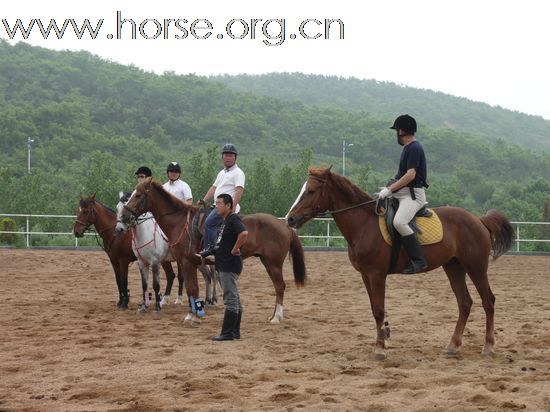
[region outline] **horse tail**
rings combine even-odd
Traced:
[[[289,228],[291,234],[291,238],[289,254],[292,263],[295,282],[297,286],[304,286],[305,284],[307,275],[306,274],[305,259],[303,247],[299,238],[295,231],[293,229]]]
[[[502,255],[511,248],[513,240],[515,239],[515,232],[510,222],[503,214],[496,210],[489,210],[486,215],[480,218],[485,227],[489,230],[491,238],[491,244],[493,260],[497,259],[498,257]]]

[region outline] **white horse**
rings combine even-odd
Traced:
[[[155,312],[160,312],[161,307],[169,303],[171,291],[175,277],[171,262],[175,261],[170,251],[170,246],[166,236],[158,225],[151,213],[147,213],[139,217],[137,225],[130,228],[132,236],[132,248],[137,258],[142,281],[143,297],[143,303],[139,306],[138,311],[145,311],[151,300],[147,282],[150,267],[153,273],[153,288],[155,292]],[[206,287],[206,306],[217,306],[217,274],[214,267],[200,266],[199,269],[203,275]],[[121,232],[128,230],[128,226],[121,221],[121,214],[132,193],[128,192],[119,192],[120,199],[117,205],[117,223],[116,230]],[[184,304],[183,296],[184,274],[178,269],[178,294],[175,303]],[[167,283],[164,295],[160,296],[160,266],[162,266],[166,274]]]

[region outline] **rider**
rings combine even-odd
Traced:
[[[245,174],[236,163],[238,153],[236,148],[232,143],[228,143],[223,146],[221,151],[224,168],[219,172],[215,181],[205,195],[201,202],[205,202],[214,197],[216,198],[221,194],[229,194],[233,201],[233,212],[238,213],[240,209],[240,201],[244,191],[245,181]],[[211,253],[215,245],[218,229],[222,223],[223,219],[218,213],[216,209],[213,209],[205,220],[204,231],[204,249],[200,254],[203,258]]]
[[[418,211],[426,205],[425,188],[429,187],[427,181],[427,164],[424,150],[420,142],[416,140],[415,134],[417,130],[417,124],[414,118],[407,113],[396,118],[390,129],[396,130],[397,144],[404,146],[402,152],[397,173],[393,182],[379,192],[380,200],[391,196],[399,200],[399,206],[394,218],[393,225],[402,237],[402,243],[410,258],[409,263],[402,273],[407,274],[412,274],[423,271],[428,266],[415,232],[410,228],[409,223]]]
[[[168,181],[162,185],[164,189],[185,203],[191,205],[192,203],[192,192],[190,186],[185,182],[180,179],[181,173],[181,166],[176,162],[172,162],[168,164],[166,172],[167,173]],[[181,282],[180,284],[178,295],[175,301],[176,304],[181,303],[183,304],[182,287]],[[169,296],[165,295],[162,301],[163,304],[168,304],[169,300]],[[165,266],[168,266],[173,271],[172,262],[165,262]],[[166,267],[163,268],[166,272]],[[178,279],[181,277],[178,274]]]
[[[167,172],[168,181],[163,184],[163,188],[170,193],[187,204],[192,204],[192,192],[190,186],[185,182],[180,179],[181,173],[181,169],[180,165],[176,162],[171,162],[167,167]]]

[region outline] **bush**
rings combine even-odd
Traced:
[[[8,231],[13,232],[17,231],[17,227],[16,223],[12,218],[6,217],[0,221],[0,232]],[[17,234],[13,233],[0,233],[0,240],[4,243],[12,245],[16,244],[17,238]]]

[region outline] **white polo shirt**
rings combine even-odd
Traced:
[[[173,182],[169,180],[163,186],[164,189],[179,199],[185,201],[192,199],[192,192],[190,186],[185,182],[179,179]]]
[[[223,169],[219,172],[215,181],[213,185],[215,188],[214,199],[216,199],[218,195],[225,193],[231,195],[232,198],[234,198],[237,187],[245,188],[245,175],[243,171],[239,168],[237,164],[234,164],[231,168],[227,169]],[[237,208],[235,209],[235,213],[238,213],[240,209],[240,205],[237,205]]]

